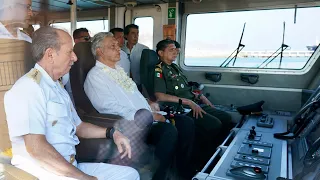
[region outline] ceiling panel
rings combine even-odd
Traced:
[[[69,0],[32,0],[32,7],[34,11],[46,12],[51,11],[69,11],[70,7],[71,6],[67,4]],[[105,5],[100,5],[89,0],[78,0],[77,3],[77,7],[80,9],[100,9],[108,7],[104,4]],[[110,3],[107,4],[111,5]]]
[[[165,3],[169,1],[170,0],[77,0],[77,7],[82,10],[99,9],[103,9],[112,6],[124,6],[124,3],[130,1],[136,1],[138,5],[153,4]],[[70,1],[68,0],[32,0],[32,6],[33,10],[38,12],[61,11],[69,11],[70,7],[70,5],[66,4]]]

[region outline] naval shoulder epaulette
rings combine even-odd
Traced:
[[[160,62],[160,63],[156,65],[155,71],[158,72],[162,73],[162,62]]]
[[[33,80],[38,84],[40,84],[40,83],[42,76],[39,70],[38,70],[34,68],[27,73],[27,77],[31,78]]]
[[[162,68],[162,62],[161,62],[157,64],[156,67],[161,68]]]

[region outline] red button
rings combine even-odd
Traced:
[[[260,167],[255,167],[253,168],[256,173],[261,173],[262,171]]]

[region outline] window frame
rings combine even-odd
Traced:
[[[275,68],[263,68],[239,67],[229,67],[207,66],[191,66],[185,64],[185,55],[187,28],[187,21],[189,15],[200,14],[221,13],[236,12],[250,11],[271,10],[292,9],[292,6],[288,7],[284,7],[276,8],[278,7],[268,8],[251,8],[240,10],[234,10],[226,11],[224,10],[212,12],[188,13],[184,13],[182,17],[182,27],[181,40],[182,38],[181,45],[181,49],[184,51],[181,51],[177,62],[181,68],[187,71],[193,71],[216,72],[227,72],[246,73],[269,74],[276,74],[297,75],[301,75],[305,74],[309,71],[320,56],[320,48],[317,48],[309,58],[303,68],[299,69],[289,69],[283,68],[279,69]],[[319,6],[306,6],[304,7],[298,7],[299,9],[306,8],[311,8]]]

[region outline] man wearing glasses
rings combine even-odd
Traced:
[[[23,40],[27,41],[31,43],[31,38],[27,35],[20,31],[19,28],[26,28],[29,26],[29,22],[31,19],[32,15],[31,0],[0,0],[0,39],[14,39]]]
[[[89,34],[89,33],[88,29],[84,28],[78,28],[80,29],[76,29],[73,33],[73,37],[74,41],[75,44],[81,42],[89,42],[91,38]]]

